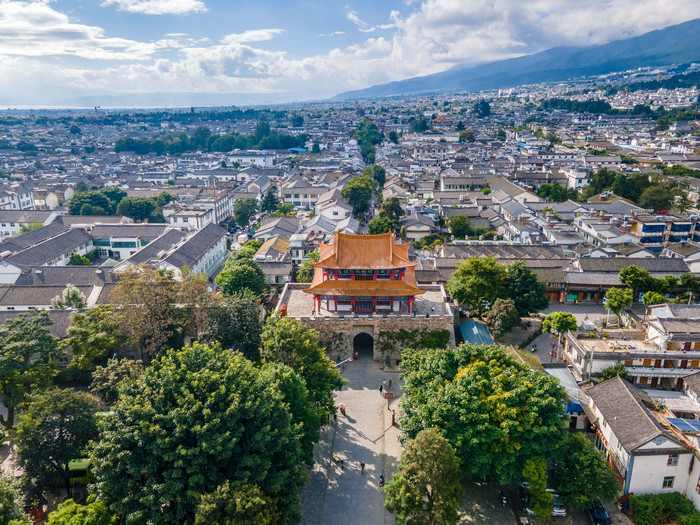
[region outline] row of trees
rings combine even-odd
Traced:
[[[85,191],[76,191],[68,204],[69,214],[74,215],[122,215],[138,221],[149,220],[149,222],[166,222],[161,209],[175,198],[167,192],[162,192],[152,197],[128,197],[126,191],[114,186],[108,186],[99,190]]]
[[[376,165],[364,167],[362,175],[351,178],[342,190],[341,194],[353,208],[354,214],[359,217],[369,210],[372,200],[373,195],[377,192],[381,191],[386,179],[386,172],[383,167]]]
[[[149,153],[178,155],[184,153],[197,151],[218,152],[228,152],[238,149],[244,150],[253,149],[286,149],[296,147],[304,147],[309,138],[308,134],[289,135],[279,133],[271,129],[269,122],[261,120],[256,126],[255,134],[245,135],[236,133],[219,135],[213,135],[208,127],[200,126],[190,136],[186,132],[170,133],[161,135],[152,139],[124,137],[117,140],[115,144],[115,152],[132,151],[140,155]]]
[[[404,390],[401,440],[406,448],[397,473],[386,486],[386,506],[397,513],[397,523],[457,523],[462,481],[469,480],[506,483],[519,482],[524,476],[530,480],[537,516],[551,517],[552,501],[546,498],[547,477],[545,457],[551,460],[552,483],[569,509],[582,509],[595,497],[611,498],[618,492],[615,476],[603,457],[585,437],[579,434],[567,435],[564,405],[567,396],[556,380],[544,373],[533,370],[509,357],[502,347],[463,344],[454,349],[426,350],[405,350],[401,362],[406,372]],[[537,488],[542,486],[542,498],[537,498]]]
[[[331,392],[344,383],[320,344],[317,333],[294,319],[271,318],[262,326],[258,298],[249,288],[214,295],[206,290],[207,278],[184,271],[179,281],[170,273],[142,267],[127,271],[113,291],[113,306],[107,305],[74,313],[66,339],[59,343],[51,334],[47,311],[35,311],[20,315],[0,327],[0,395],[11,413],[2,422],[11,427],[15,411],[22,402],[31,401],[16,430],[19,460],[29,478],[46,487],[61,479],[70,492],[68,461],[90,455],[94,465],[96,500],[84,506],[69,502],[58,508],[54,523],[75,523],[79,516],[93,516],[97,523],[139,522],[164,523],[288,523],[297,520],[297,490],[306,478],[300,464],[310,462],[320,425],[335,408]],[[72,366],[93,370],[92,394],[52,388],[56,358],[69,346],[75,356]],[[143,347],[151,364],[146,367],[126,360],[101,360],[135,344]],[[202,342],[182,347],[185,335]],[[99,413],[101,402],[112,405],[111,413]],[[238,265],[248,257],[239,254]],[[240,250],[254,253],[253,246]]]
[[[384,137],[382,133],[371,119],[363,116],[360,119],[357,130],[351,132],[351,137],[357,141],[361,148],[361,154],[366,164],[374,164],[376,156],[376,145],[381,143]]]

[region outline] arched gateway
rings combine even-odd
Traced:
[[[355,336],[353,340],[353,352],[358,353],[358,359],[365,360],[372,360],[374,356],[374,340],[372,336],[363,332]]]

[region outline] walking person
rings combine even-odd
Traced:
[[[361,473],[364,474],[365,468],[365,462],[363,462],[365,461],[361,462]]]
[[[380,396],[384,395],[383,394],[383,385],[380,385],[379,388]]]
[[[388,390],[391,391],[392,389],[392,380],[389,380],[388,386]]]
[[[344,460],[342,459],[341,458],[340,463],[341,470],[344,470]]]
[[[383,380],[382,385],[383,389],[386,390],[387,390],[387,384],[386,380],[387,379]]]

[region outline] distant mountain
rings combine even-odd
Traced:
[[[178,107],[228,106],[239,105],[274,104],[282,102],[279,94],[273,93],[268,94],[244,93],[133,93],[131,94],[116,94],[90,95],[67,99],[58,100],[51,102],[56,106],[79,107],[88,107],[97,106],[117,108],[141,108],[146,107],[155,108]]]
[[[603,74],[645,66],[657,66],[678,63],[700,62],[700,18],[651,32],[635,37],[590,47],[558,47],[530,55],[473,66],[455,67],[445,72],[377,85],[365,89],[350,91],[334,96],[335,100],[378,97],[447,91],[471,91],[506,88],[527,84],[566,80],[577,77]]]

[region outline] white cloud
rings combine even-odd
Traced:
[[[369,24],[366,23],[366,22],[359,18],[359,17],[355,11],[348,11],[346,14],[346,18],[354,24],[360,28],[367,28]]]
[[[378,83],[442,71],[457,64],[482,62],[531,53],[559,45],[590,45],[630,36],[700,17],[700,2],[696,0],[590,0],[586,3],[566,0],[428,0],[411,5],[409,14],[391,13],[385,25],[371,26],[352,11],[346,11],[347,18],[363,31],[390,30],[378,38],[366,38],[352,45],[301,58],[269,44],[263,49],[255,43],[269,41],[282,34],[283,29],[255,29],[219,37],[217,41],[190,38],[183,34],[173,33],[156,42],[143,42],[106,36],[102,28],[78,24],[54,9],[46,2],[0,0],[0,95],[21,95],[26,90],[17,86],[40,85],[75,93],[189,92],[220,93],[280,93],[280,100],[317,98]],[[123,60],[122,65],[93,63],[88,66],[61,67],[60,55],[94,59]],[[323,35],[332,36],[344,33],[337,31]]]
[[[346,34],[345,31],[333,31],[335,32],[325,33],[319,33],[318,36],[321,37],[330,37],[335,36],[342,35]]]
[[[172,41],[144,42],[106,36],[102,28],[72,22],[68,16],[53,9],[47,2],[41,1],[20,2],[16,1],[0,0],[0,55],[13,56],[74,56],[89,59],[124,60],[145,60],[157,51],[168,47]]]
[[[180,15],[195,12],[204,12],[208,10],[203,2],[199,0],[106,0],[100,5],[105,6],[115,5],[118,10],[134,13],[138,13],[152,15],[158,15],[171,14]]]

